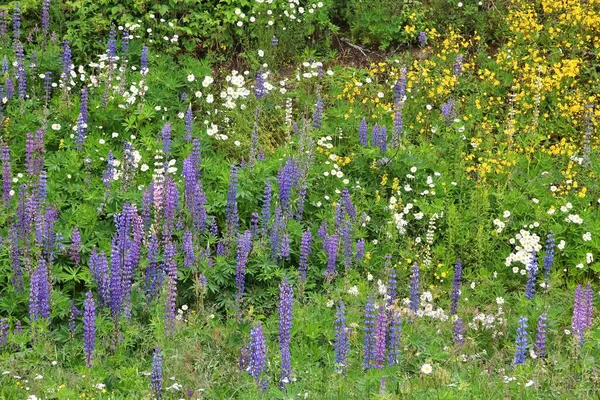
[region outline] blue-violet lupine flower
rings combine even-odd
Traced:
[[[393,366],[398,364],[399,355],[400,351],[400,343],[402,331],[402,322],[399,314],[395,312],[391,311],[389,318],[389,323],[387,343],[387,362],[388,366]]]
[[[536,338],[535,349],[535,353],[538,358],[542,359],[546,357],[546,347],[547,325],[547,321],[548,315],[546,311],[539,316],[537,326]]]
[[[364,319],[364,329],[363,358],[363,369],[368,369],[373,368],[375,359],[375,327],[376,323],[375,306],[374,300],[372,295],[369,295],[365,308]]]
[[[423,31],[422,30],[419,34],[419,43],[421,47],[424,47],[426,43],[427,39],[426,33]]]
[[[261,322],[257,321],[252,328],[250,332],[249,354],[248,367],[248,373],[263,390],[266,389],[267,383],[265,379],[261,379],[261,374],[266,370],[267,356],[267,349],[266,342]]]
[[[151,381],[151,387],[154,394],[156,400],[162,400],[162,392],[163,372],[162,363],[163,357],[159,347],[156,347],[154,351],[152,360]]]
[[[462,263],[459,258],[456,262],[454,269],[454,275],[452,288],[451,299],[451,307],[450,314],[453,315],[457,314],[458,302],[460,297],[461,289],[460,291],[462,276]]]
[[[245,285],[245,272],[249,254],[252,248],[252,236],[250,231],[246,231],[238,236],[237,251],[236,280],[237,293],[236,296],[236,304],[238,320],[241,320],[241,309]]]
[[[526,298],[530,300],[534,299],[535,293],[535,288],[537,276],[538,269],[537,262],[537,257],[534,252],[530,257],[530,263],[528,267],[527,281],[526,286]]]
[[[545,247],[545,252],[543,262],[544,273],[546,289],[547,291],[549,288],[549,281],[551,269],[554,261],[554,244],[555,246],[554,236],[551,231],[547,236]]]
[[[365,118],[364,117],[361,121],[359,128],[359,142],[361,145],[366,147],[368,145],[368,141],[367,134],[368,128],[367,123]]]
[[[514,364],[522,364],[525,362],[528,342],[527,324],[528,320],[526,317],[520,317],[519,322],[519,326],[517,330],[516,345],[516,353],[514,361]]]
[[[378,308],[378,313],[376,321],[375,334],[375,350],[374,354],[375,364],[374,362],[375,368],[382,368],[384,367],[386,351],[387,333],[388,329],[387,312],[384,306],[382,305]]]
[[[324,104],[320,94],[319,94],[317,98],[317,101],[315,105],[313,116],[313,128],[318,130],[322,128],[322,124],[323,114]]]
[[[462,317],[457,317],[454,322],[453,339],[454,343],[458,345],[464,343],[465,339],[464,337],[465,333],[464,323]]]
[[[93,296],[91,291],[88,291],[86,297],[84,304],[83,328],[84,330],[84,347],[86,358],[86,364],[88,368],[91,368],[95,346],[95,317],[95,304]]]
[[[346,323],[345,306],[342,300],[340,299],[337,306],[335,322],[334,349],[335,354],[336,372],[340,373],[345,375],[346,365],[346,360],[349,348],[348,333]]]

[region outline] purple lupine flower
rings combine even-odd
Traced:
[[[80,233],[77,226],[75,226],[72,231],[71,243],[70,250],[70,259],[76,264],[80,264],[81,238]]]
[[[330,235],[326,240],[327,265],[326,272],[326,277],[331,280],[336,273],[336,265],[338,249],[338,234]]]
[[[293,318],[293,290],[292,285],[288,282],[287,278],[284,278],[280,286],[280,298],[278,310],[279,314],[279,347],[281,354],[281,366],[280,387],[283,388],[286,384],[290,382],[291,376],[291,355],[290,351],[291,329]]]
[[[104,251],[98,252],[96,248],[94,247],[91,252],[89,260],[89,265],[93,283],[97,286],[97,291],[101,304],[108,305],[110,298],[110,273],[107,260]]]
[[[8,343],[9,333],[9,328],[8,319],[6,318],[0,318],[0,350],[1,350],[6,347],[7,347]]]
[[[163,143],[162,148],[163,152],[168,155],[170,153],[171,147],[171,124],[169,123],[165,123],[162,130],[162,139]]]
[[[278,38],[274,35],[273,34],[271,41],[271,46],[274,46],[272,47],[278,46],[279,42]]]
[[[528,341],[527,325],[528,319],[525,317],[520,317],[519,322],[519,326],[517,330],[516,345],[516,352],[514,362],[516,365],[525,363]]]
[[[299,256],[299,282],[305,282],[306,278],[308,263],[308,259],[310,255],[311,251],[312,241],[312,232],[308,229],[302,234]]]
[[[184,254],[184,267],[189,268],[193,267],[194,263],[196,262],[196,258],[194,248],[193,237],[192,232],[188,229],[186,229],[183,235],[182,240],[182,246]]]
[[[248,370],[249,364],[249,357],[250,357],[248,345],[243,345],[240,350],[240,354],[238,360],[238,367],[240,371],[244,371]]]
[[[443,104],[442,105],[441,110],[442,114],[446,120],[446,123],[449,125],[452,121],[452,120],[456,118],[455,104],[454,99],[450,98],[448,101]]]
[[[64,79],[65,86],[70,79],[71,75],[71,71],[73,67],[72,62],[72,57],[71,53],[70,44],[68,40],[64,40],[63,43],[62,66],[63,66],[62,77],[63,81]]]
[[[422,30],[419,34],[419,38],[418,38],[420,46],[423,47],[425,46],[427,39],[426,33],[423,31]]]
[[[162,392],[163,372],[162,363],[163,357],[159,347],[156,347],[154,351],[152,360],[151,381],[151,388],[155,396],[156,400],[162,400]]]
[[[9,100],[10,99],[13,97],[14,93],[14,86],[12,81],[10,78],[6,78],[5,83],[5,88],[6,96]]]
[[[534,299],[535,293],[535,288],[537,276],[538,269],[537,262],[537,256],[533,252],[530,257],[530,262],[528,268],[527,280],[526,287],[526,298],[530,300]]]
[[[459,299],[460,298],[461,290],[462,271],[463,269],[461,260],[457,259],[454,269],[454,274],[452,287],[451,298],[451,307],[450,314],[454,316],[457,312]]]
[[[91,368],[95,346],[95,311],[96,313],[94,299],[91,291],[88,291],[84,305],[83,330],[84,328],[84,347],[86,358],[86,364],[88,368]]]
[[[359,128],[359,142],[361,145],[366,147],[368,144],[368,140],[367,136],[368,128],[367,123],[365,118],[364,117],[361,121]]]
[[[14,327],[13,335],[20,335],[24,332],[23,331],[20,319],[19,321],[18,319]]]
[[[47,195],[47,174],[45,170],[42,170],[40,173],[38,183],[38,192],[39,200],[40,204],[42,204],[46,201]]]
[[[464,323],[462,317],[457,317],[454,322],[453,339],[455,345],[459,345],[463,343],[464,343],[465,339],[464,337],[465,333]]]
[[[584,341],[585,322],[586,316],[586,311],[584,293],[582,286],[578,283],[575,293],[574,297],[573,318],[572,323],[573,337],[579,341],[579,345],[583,347]]]
[[[239,218],[237,203],[238,177],[238,169],[234,164],[230,170],[230,175],[229,179],[228,192],[226,207],[227,234],[230,238],[236,235],[238,230]]]
[[[420,296],[419,291],[420,271],[418,263],[414,263],[412,269],[410,279],[410,297],[409,295],[410,302],[409,309],[415,314],[417,313],[419,306],[419,300]]]
[[[382,396],[386,394],[386,377],[384,376],[385,377],[381,377],[380,382],[379,395],[383,395]]]
[[[344,208],[347,214],[351,219],[355,219],[357,214],[350,195],[349,191],[345,187],[342,191],[341,195]]]
[[[290,205],[291,194],[293,185],[294,165],[292,160],[288,159],[284,166],[279,169],[278,174],[278,179],[279,197],[281,208],[285,211],[287,211]]]
[[[196,137],[192,139],[192,150],[190,156],[194,166],[194,170],[196,174],[196,181],[199,181],[201,177],[201,160],[202,162],[201,153],[201,146],[200,139]]]
[[[25,99],[26,95],[27,87],[27,81],[25,65],[24,49],[21,43],[18,40],[15,45],[15,53],[17,65],[17,69],[18,91],[18,95],[20,99]]]
[[[375,339],[374,364],[375,368],[382,368],[384,367],[386,351],[387,334],[388,328],[387,313],[384,306],[382,305],[378,308],[378,313],[376,321],[375,334]]]
[[[140,66],[140,72],[142,76],[146,76],[149,71],[148,64],[148,46],[143,46],[141,51]]]
[[[254,94],[257,100],[261,100],[266,94],[264,75],[264,74],[261,67],[257,73],[254,91]]]
[[[241,309],[245,285],[245,272],[249,254],[252,248],[252,236],[250,231],[246,231],[238,236],[237,251],[236,280],[237,293],[236,296],[236,311],[238,316],[238,320],[241,320],[242,314],[242,309]]]
[[[593,295],[594,293],[590,283],[588,282],[583,294],[583,310],[584,308],[583,317],[583,327],[586,331],[592,327],[593,317]]]
[[[286,228],[286,222],[281,208],[278,204],[275,209],[275,214],[274,221],[271,228],[270,236],[271,258],[276,261],[281,255],[281,246],[282,238]]]
[[[324,245],[324,251],[326,247],[325,244],[327,236],[328,224],[327,220],[323,220],[321,224],[317,233],[317,236],[324,240]]]
[[[391,311],[390,313],[389,320],[388,337],[386,347],[387,345],[387,365],[392,366],[397,365],[400,351],[400,343],[402,331],[402,322],[399,314],[395,312]]]
[[[259,227],[260,221],[258,212],[255,211],[251,213],[250,230],[253,236],[256,237],[259,233]]]
[[[16,42],[20,39],[21,34],[20,30],[21,24],[21,16],[20,12],[21,12],[19,3],[18,2],[14,4],[13,15],[13,36]]]
[[[83,85],[81,92],[80,105],[80,113],[83,124],[87,126],[88,118],[88,108],[89,96],[88,89],[87,85]]]
[[[260,148],[257,155],[257,161],[261,161],[261,162],[265,161],[265,153],[263,148]]]
[[[147,298],[150,299],[154,298],[160,291],[164,277],[164,272],[160,267],[158,261],[158,256],[160,243],[156,233],[152,232],[148,241],[147,248],[147,255],[148,263],[145,276],[145,290]]]
[[[187,109],[185,115],[185,134],[184,139],[187,143],[188,142],[192,141],[193,123],[193,114],[192,109],[190,104]]]
[[[542,359],[546,357],[546,347],[547,325],[547,321],[548,315],[546,311],[539,316],[537,326],[536,338],[535,349],[535,353],[538,358]]]
[[[313,114],[313,121],[312,119],[313,128],[319,130],[322,128],[323,113],[324,105],[323,101],[320,94],[318,94]]]
[[[165,181],[164,212],[163,216],[164,220],[163,235],[166,236],[170,235],[174,225],[175,219],[175,214],[178,208],[178,203],[179,195],[177,187],[172,177],[169,176]]]
[[[130,34],[128,30],[126,29],[124,29],[122,34],[121,49],[121,53],[123,54],[127,54],[129,51],[129,46]]]
[[[80,114],[77,121],[76,129],[75,148],[78,150],[82,150],[83,148],[86,137],[87,124],[83,121],[83,116]]]
[[[392,305],[397,296],[397,287],[396,272],[395,268],[391,268],[387,286],[387,300],[386,302],[388,307]],[[390,259],[391,259],[391,255],[386,255],[386,261]]]
[[[453,69],[454,75],[458,77],[459,76],[462,74],[463,68],[463,56],[459,54],[456,59]]]
[[[255,381],[258,386],[265,390],[267,386],[266,378],[261,380],[261,374],[266,370],[267,356],[267,349],[266,342],[261,322],[257,321],[252,328],[250,332],[249,351],[248,373]]]
[[[291,242],[290,244],[291,239],[290,238],[289,233],[284,233],[282,236],[281,241],[281,245],[279,254],[279,258],[289,261],[291,249],[290,250]]]
[[[549,284],[551,268],[554,261],[554,247],[555,243],[554,236],[551,231],[547,236],[545,247],[545,252],[543,262],[544,273],[546,290],[550,289],[549,288]]]
[[[40,258],[38,262],[38,266],[34,270],[31,276],[30,289],[29,310],[31,321],[34,321],[38,319],[49,319],[50,315],[50,289],[48,281],[48,277],[46,259]]]
[[[360,261],[362,261],[364,257],[365,253],[365,242],[364,238],[361,238],[357,240],[356,245],[356,251],[355,258]]]
[[[375,358],[375,326],[376,324],[375,307],[373,296],[369,295],[365,308],[364,319],[364,341],[363,350],[364,348],[363,357],[363,369],[368,369],[373,368]]]
[[[226,255],[226,251],[225,246],[222,240],[219,240],[218,244],[217,242],[216,252],[216,256],[221,256],[221,257]]]
[[[353,237],[352,233],[351,224],[348,219],[344,219],[344,222],[341,229],[341,233],[343,245],[343,255],[344,265],[346,272],[352,268],[353,254]]]
[[[380,138],[379,131],[379,127],[377,123],[373,126],[371,133],[371,146],[378,147],[379,147]]]
[[[0,37],[4,40],[8,32],[8,22],[7,13],[5,9],[0,9]],[[4,74],[5,73],[1,74],[4,75]]]
[[[177,287],[177,264],[175,259],[176,253],[176,248],[174,243],[169,240],[165,245],[163,260],[164,270],[166,271],[167,281],[167,295],[165,311],[165,332],[167,336],[171,336],[174,332],[175,325],[176,309]]]
[[[384,153],[386,151],[387,147],[387,130],[385,126],[381,126],[379,130],[379,141],[378,146],[380,150],[380,153]]]
[[[261,227],[264,235],[268,230],[269,221],[271,217],[271,212],[272,190],[271,181],[267,180],[265,183],[263,198],[261,217]]]
[[[2,163],[3,190],[3,197],[4,205],[7,209],[10,205],[11,200],[12,182],[11,164],[10,149],[6,143],[2,143],[1,149],[0,156]]]
[[[336,232],[340,231],[342,227],[342,223],[344,220],[344,210],[343,205],[339,201],[336,205],[334,220],[335,228]]]
[[[109,63],[113,63],[117,53],[117,47],[116,32],[113,26],[109,32],[109,37],[107,45],[107,55],[108,61]]]
[[[342,300],[340,298],[336,309],[335,328],[334,343],[335,361],[336,365],[335,368],[338,373],[345,375],[346,366],[346,360],[349,349],[348,333],[346,323],[345,306]]]
[[[52,92],[52,73],[51,71],[47,71],[43,74],[44,76],[44,99],[47,104],[50,100]]]
[[[103,186],[104,184],[106,190],[109,190],[110,188],[111,183],[113,179],[115,170],[114,165],[115,158],[114,157],[112,151],[109,151],[107,158],[106,167],[106,168],[103,173]]]

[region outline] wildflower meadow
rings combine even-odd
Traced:
[[[600,399],[600,301],[600,0],[156,0],[3,0],[0,11],[0,399]]]

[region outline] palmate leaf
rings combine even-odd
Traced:
[[[54,272],[54,275],[57,280],[63,283],[72,282],[76,283],[87,282],[89,279],[88,275],[79,267],[75,266],[58,266],[59,270]]]

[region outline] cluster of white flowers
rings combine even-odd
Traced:
[[[505,265],[509,267],[515,262],[519,262],[525,266],[528,266],[532,254],[541,250],[542,246],[540,243],[540,238],[536,233],[532,233],[525,229],[521,229],[516,235],[515,238],[510,238],[510,243],[513,244],[518,243],[515,247],[514,251],[506,258]],[[512,272],[518,273],[520,268],[514,267]]]
[[[332,141],[332,137],[331,136],[328,136],[324,137],[318,138],[317,145],[328,149],[332,149],[334,147],[332,143],[329,143]]]
[[[223,101],[223,106],[228,109],[236,109],[238,100],[245,100],[250,94],[250,90],[245,87],[246,81],[244,75],[248,75],[248,71],[246,71],[242,74],[235,70],[234,70],[226,77],[226,81],[228,84],[226,88],[220,92],[220,97]],[[245,104],[240,104],[240,109],[245,109]],[[265,89],[267,89],[267,85],[265,81]]]
[[[505,318],[502,306],[504,303],[504,299],[500,297],[496,298],[497,310],[495,314],[478,313],[468,325],[472,329],[477,331],[482,329],[483,330],[488,330],[492,331],[492,337],[503,336],[505,331],[504,327],[507,323],[507,319]]]
[[[421,294],[420,298],[420,302],[418,311],[414,314],[419,318],[427,317],[432,319],[436,319],[442,321],[446,321],[450,318],[441,307],[435,307],[433,300],[433,296],[430,291],[426,291]],[[410,303],[410,299],[406,298],[402,300],[403,306],[400,310],[400,315],[411,315],[414,313],[409,309]]]
[[[497,233],[501,233],[504,229],[506,225],[507,220],[511,215],[510,211],[507,210],[503,212],[503,215],[504,221],[503,221],[498,218],[494,219],[493,222],[494,226],[496,227],[496,231]]]

